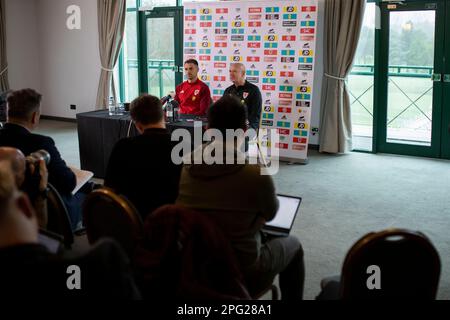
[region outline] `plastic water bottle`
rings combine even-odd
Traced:
[[[109,110],[109,115],[111,116],[116,115],[116,105],[113,97],[111,96],[109,99],[109,106],[108,104]]]

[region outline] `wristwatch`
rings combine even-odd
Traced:
[[[44,190],[39,190],[38,195],[39,196],[43,198],[43,199],[47,199],[48,197],[48,193],[49,195],[50,190],[47,186]]]

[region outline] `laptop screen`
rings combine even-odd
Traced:
[[[295,197],[290,197],[281,195],[277,195],[279,202],[279,208],[277,213],[274,219],[265,223],[266,226],[284,229],[290,230],[294,221],[296,214],[301,202],[301,198]]]

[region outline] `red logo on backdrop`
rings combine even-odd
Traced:
[[[211,56],[209,56],[201,55],[200,57],[199,55],[199,60],[202,61],[209,61],[211,60]]]
[[[218,62],[214,63],[214,68],[226,68],[226,63],[221,63]]]
[[[291,72],[282,71],[281,73],[280,71],[280,76],[283,77],[289,77],[289,78],[294,76],[294,74],[295,73]]]
[[[264,50],[264,55],[277,55],[277,50]]]
[[[196,34],[196,29],[185,29],[185,34]]]
[[[315,33],[315,29],[313,28],[301,28],[300,31],[301,34],[313,34]]]
[[[248,12],[251,13],[262,13],[262,8],[252,7],[248,9]]]
[[[277,57],[264,57],[264,62],[275,62],[277,61]]]
[[[188,21],[196,21],[196,16],[185,16],[185,20]]]
[[[306,150],[306,145],[298,145],[294,144],[292,147],[293,150],[301,151]]]
[[[273,85],[263,85],[262,88],[262,90],[267,91],[273,91],[275,90],[275,86]]]
[[[303,41],[313,41],[314,39],[314,35],[303,35],[299,38]]]
[[[280,135],[288,135],[290,134],[290,130],[288,129],[282,129],[281,128],[277,129],[277,130]]]
[[[222,48],[227,47],[227,43],[225,42],[217,42],[213,45],[217,48]]]
[[[228,13],[228,8],[217,8],[216,11],[217,14],[221,14]]]
[[[226,81],[226,77],[224,76],[214,76],[214,81],[218,81],[218,82],[222,81]]]
[[[316,12],[316,6],[302,6],[301,11],[304,12]]]
[[[279,100],[279,105],[287,106],[291,106],[292,104],[292,100]]]
[[[208,28],[212,27],[212,22],[200,22],[200,27],[204,28]]]
[[[259,21],[250,21],[249,23],[248,21],[248,26],[251,27],[261,27],[262,23]]]
[[[296,40],[296,36],[294,35],[285,35],[283,36],[282,37],[282,41],[294,41]]]
[[[226,41],[228,39],[227,36],[215,36],[215,40],[218,41]]]
[[[288,144],[284,143],[276,143],[276,147],[280,149],[288,149]]]
[[[291,113],[292,111],[292,109],[290,108],[283,107],[279,107],[278,110],[278,112],[283,113]]]
[[[247,44],[248,48],[259,48],[261,47],[261,43],[257,42],[250,42]]]
[[[260,61],[260,57],[248,56],[247,58],[247,62],[258,62]]]
[[[307,142],[307,138],[304,138],[294,137],[293,142],[296,143],[306,144]]]
[[[284,99],[282,98],[287,99],[292,99],[292,93],[280,93],[279,96],[279,98]]]
[[[248,18],[250,20],[261,20],[262,16],[263,15],[249,15]]]

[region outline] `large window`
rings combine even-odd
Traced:
[[[352,127],[353,133],[353,150],[372,151],[373,121],[374,70],[375,52],[375,7],[375,3],[367,3],[362,29],[357,50],[355,57],[353,68],[348,78],[348,86],[351,104]]]

